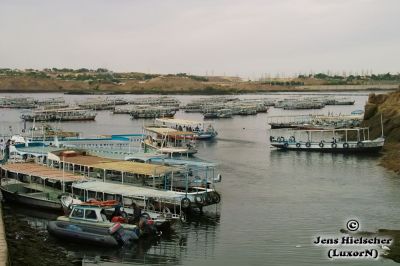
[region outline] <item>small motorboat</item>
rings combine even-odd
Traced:
[[[56,237],[63,239],[70,239],[68,240],[83,242],[98,245],[110,247],[116,247],[125,245],[130,243],[130,242],[138,239],[138,235],[134,232],[129,230],[124,230],[120,223],[114,223],[110,228],[105,227],[101,227],[93,225],[72,223],[67,221],[58,221],[50,221],[47,227],[48,232]]]
[[[126,212],[120,210],[121,207],[117,201],[94,201],[83,202],[65,207],[63,208],[71,211],[67,215],[58,217],[56,220],[78,224],[89,225],[99,227],[108,228],[117,223],[119,223],[123,229],[135,232],[138,236],[156,234],[157,232],[154,221],[146,217],[139,217],[138,225],[129,223],[131,219],[128,216]],[[73,200],[67,198],[68,196],[61,198],[62,203],[73,202]]]
[[[78,220],[79,222],[100,223],[108,227],[110,222],[117,222],[121,223],[123,227],[129,228],[136,225],[130,225],[127,223],[136,223],[142,226],[139,228],[143,231],[143,227],[153,227],[153,224],[157,229],[164,230],[168,229],[175,220],[179,219],[179,215],[174,214],[166,207],[163,212],[155,210],[154,205],[152,205],[152,210],[146,207],[140,210],[139,206],[135,209],[123,207],[119,216],[113,216],[112,213],[114,213],[116,208],[121,208],[121,203],[116,200],[109,200],[103,201],[92,199],[84,202],[69,195],[64,195],[61,197],[61,201],[65,215],[58,218],[60,220]],[[93,219],[85,219],[79,216],[88,208],[93,212]],[[140,199],[144,202],[144,206],[146,206],[146,198],[144,197]],[[147,228],[146,232],[152,232]],[[146,222],[138,223],[142,220]],[[135,214],[136,211],[140,214]]]

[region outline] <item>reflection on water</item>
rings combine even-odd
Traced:
[[[186,223],[175,225],[171,231],[162,233],[164,234],[160,237],[142,239],[126,247],[120,248],[105,248],[68,242],[53,237],[48,234],[46,229],[49,221],[56,219],[58,215],[14,204],[4,203],[4,216],[7,221],[13,221],[12,225],[6,224],[8,230],[18,228],[13,241],[22,244],[28,248],[33,248],[30,242],[26,242],[24,236],[30,235],[30,240],[34,243],[41,241],[50,247],[61,247],[63,252],[72,261],[78,262],[79,261],[86,265],[90,265],[94,264],[99,265],[129,264],[176,265],[181,263],[182,256],[189,253],[187,249],[195,250],[199,256],[207,256],[212,253],[214,247],[213,243],[216,237],[216,228],[219,223],[219,215],[205,211],[204,215],[196,214],[189,215]]]
[[[141,241],[129,248],[106,251],[56,240],[48,236],[43,227],[51,217],[39,218],[34,214],[24,213],[20,210],[12,211],[16,226],[7,223],[6,227],[38,235],[34,250],[35,254],[54,253],[59,257],[49,257],[46,265],[52,265],[51,261],[58,262],[65,256],[66,266],[75,263],[114,265],[122,264],[207,265],[333,265],[313,243],[312,238],[318,234],[337,234],[345,221],[356,216],[366,229],[377,232],[379,228],[398,228],[400,213],[400,178],[379,166],[377,157],[313,152],[280,151],[270,148],[267,118],[271,115],[314,114],[331,112],[344,114],[363,107],[367,99],[366,94],[355,94],[355,106],[328,106],[321,110],[288,111],[271,108],[269,112],[253,116],[214,121],[214,127],[219,133],[215,141],[198,143],[198,158],[218,162],[217,172],[223,176],[222,183],[216,186],[223,197],[219,206],[206,208],[204,216],[195,215],[185,224],[178,224],[170,234],[165,234],[159,239]],[[142,125],[150,120],[133,120],[126,115],[113,116],[109,111],[100,111],[95,121],[86,123],[62,123],[62,129],[70,131],[78,130],[88,136],[117,133],[121,134],[141,132]],[[19,110],[1,110],[0,115],[0,130],[9,130],[9,125],[16,129],[24,127],[19,118]],[[202,120],[201,114],[186,113],[179,111],[175,118]],[[13,246],[20,249],[18,256],[30,255],[29,248],[14,244],[27,242],[14,239]],[[341,261],[341,265],[377,265],[376,261],[353,261]],[[398,260],[397,256],[391,260],[380,260],[378,265],[392,265]],[[71,103],[88,96],[66,96]],[[198,96],[177,96],[185,103]],[[265,95],[246,95],[247,98],[265,97]],[[271,96],[277,98],[284,98],[288,94]],[[140,97],[128,94],[127,98]]]

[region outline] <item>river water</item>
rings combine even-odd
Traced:
[[[289,151],[283,152],[270,148],[267,121],[269,115],[321,113],[349,113],[356,109],[362,109],[368,97],[366,93],[356,93],[348,96],[356,101],[355,106],[328,106],[321,110],[291,111],[271,108],[268,113],[254,116],[236,116],[232,119],[214,120],[214,126],[219,133],[215,141],[198,143],[199,152],[197,157],[218,163],[218,172],[222,174],[224,180],[216,187],[223,197],[219,206],[206,209],[203,217],[194,217],[186,224],[175,226],[173,232],[152,243],[139,243],[130,250],[105,251],[58,241],[49,243],[47,247],[57,246],[70,257],[85,265],[97,264],[104,265],[134,264],[189,265],[332,265],[332,261],[327,258],[327,248],[313,245],[313,240],[322,235],[341,236],[340,229],[345,228],[348,219],[357,219],[364,231],[375,231],[382,228],[400,229],[400,180],[396,175],[379,166],[379,157],[369,156],[313,153]],[[64,130],[75,130],[87,135],[137,133],[148,120],[131,120],[128,115],[113,115],[108,111],[99,111],[95,122],[65,123],[61,125]],[[0,110],[0,131],[17,131],[23,128],[23,124],[19,119],[20,110]],[[18,223],[41,224],[33,229],[46,235],[45,225],[49,218],[22,212],[16,219]],[[394,261],[389,259],[371,260],[353,260],[333,261],[345,265],[395,265]],[[240,98],[274,97],[279,98],[296,96],[289,94],[245,95]],[[189,114],[179,111],[175,118],[202,120],[201,114]],[[65,95],[67,101],[74,102],[91,96],[81,96]],[[58,97],[62,94],[33,94],[34,97]],[[199,96],[177,96],[184,103]],[[6,216],[20,209],[5,208]],[[123,98],[148,97],[128,95]]]

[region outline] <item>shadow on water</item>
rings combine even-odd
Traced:
[[[315,155],[331,157],[335,158],[336,157],[340,157],[346,159],[352,158],[353,159],[376,159],[382,156],[382,154],[378,153],[339,153],[341,152],[333,153],[329,152],[311,151],[312,152],[306,151],[287,150],[275,148],[270,148],[271,156],[275,156],[280,157],[278,156],[285,155],[300,156],[302,155],[311,157],[311,156]]]
[[[54,239],[50,238],[46,230],[47,222],[48,222],[47,218],[40,218],[37,212],[32,216],[28,216],[29,209],[21,212],[21,207],[13,205],[3,204],[3,214],[10,261],[11,261],[11,265],[53,265],[57,266],[72,265],[81,265],[81,262],[69,256],[66,250],[57,243]]]
[[[143,264],[172,265],[181,264],[182,256],[185,254],[189,244],[190,233],[193,228],[199,228],[199,230],[205,230],[213,231],[219,223],[220,215],[213,213],[213,210],[206,211],[202,214],[196,212],[189,214],[185,223],[177,223],[171,230],[164,232],[161,237],[145,238],[135,242],[128,246],[120,248],[105,248],[72,242],[67,242],[49,235],[47,231],[47,225],[49,221],[56,219],[58,215],[56,214],[25,207],[17,204],[3,203],[5,225],[10,254],[10,259],[13,265],[53,265],[57,266],[72,265],[82,265],[99,264],[103,263],[107,265],[118,264]],[[39,259],[37,254],[41,254]]]

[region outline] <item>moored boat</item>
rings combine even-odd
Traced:
[[[312,151],[339,153],[372,153],[379,152],[383,147],[385,140],[383,136],[377,138],[372,140],[369,139],[369,128],[352,128],[350,129],[314,130],[304,130],[288,131],[293,134],[291,137],[277,136],[279,137],[270,136],[270,142],[272,146],[280,149],[287,150]],[[297,139],[294,135],[306,135],[306,139]],[[320,137],[315,137],[317,135]],[[327,137],[329,135],[329,140]]]
[[[172,156],[190,156],[198,152],[197,151],[194,141],[197,134],[193,132],[184,131],[180,131],[175,129],[164,127],[159,126],[155,127],[151,126],[144,129],[150,134],[143,142],[145,149],[155,150],[155,151]]]
[[[124,201],[110,200],[102,201],[91,199],[89,201],[83,202],[68,195],[60,197],[66,215],[58,218],[58,220],[72,221],[84,223],[96,223],[100,226],[108,226],[110,222],[120,222],[125,229],[137,231],[137,226],[132,224],[137,224],[141,226],[141,232],[152,232],[152,225],[161,230],[166,229],[167,231],[175,221],[181,219],[179,214],[170,212],[172,211],[164,206],[162,210],[157,211],[154,205],[150,203],[150,200],[145,197],[131,196],[133,197],[124,197]],[[91,219],[83,219],[80,217],[76,218],[76,213],[80,210],[88,209],[93,211]],[[127,201],[129,200],[129,206],[124,205]]]
[[[125,230],[122,227],[119,223],[114,224],[110,227],[100,227],[92,225],[84,224],[77,224],[65,221],[58,221],[50,221],[48,224],[47,229],[50,234],[64,240],[67,239],[74,241],[88,243],[102,246],[111,247],[116,247],[121,246],[127,244],[132,241],[138,239],[137,235],[134,232]]]
[[[25,121],[34,121],[38,122],[41,121],[45,122],[58,121],[94,121],[97,114],[88,110],[80,109],[72,107],[73,108],[50,109],[36,110],[26,113],[21,114],[21,119]]]
[[[204,122],[188,120],[178,119],[160,118],[155,120],[156,124],[169,127],[174,128],[178,130],[183,131],[195,133],[195,139],[200,140],[207,140],[212,139],[218,135],[218,133],[210,123],[206,126]],[[189,136],[186,137],[190,137],[190,134]]]
[[[5,200],[11,202],[27,205],[32,207],[41,208],[49,210],[61,211],[62,206],[60,201],[57,197],[57,194],[52,193],[31,188],[26,184],[17,180],[13,179],[9,179],[3,178],[1,181],[0,189]]]
[[[50,210],[61,211],[62,207],[60,200],[61,195],[65,194],[66,188],[71,186],[73,182],[85,180],[84,177],[75,175],[32,163],[9,163],[0,166],[0,175],[2,178],[0,188],[6,201],[14,202],[37,208],[42,208]]]

